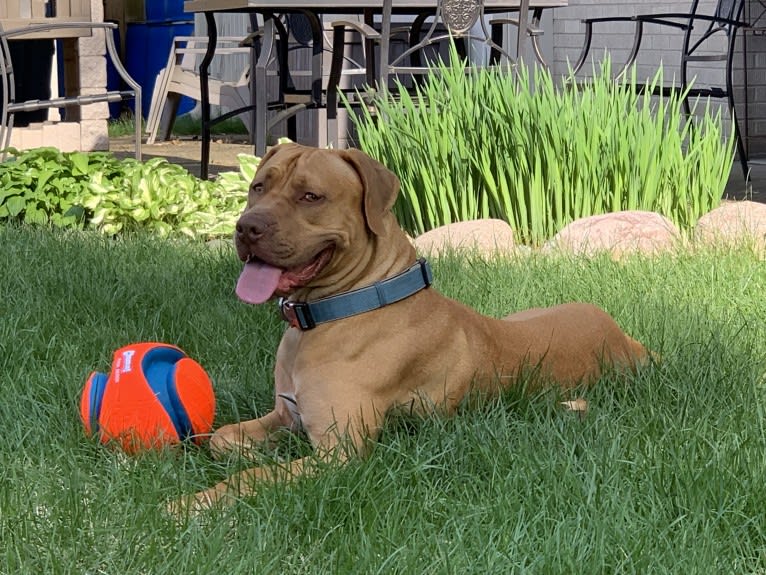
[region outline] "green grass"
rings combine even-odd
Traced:
[[[201,126],[199,118],[194,118],[189,114],[185,114],[177,117],[172,130],[172,134],[176,136],[199,136],[201,133]],[[133,114],[124,114],[118,118],[114,119],[109,122],[108,129],[109,137],[112,138],[126,136],[133,136],[135,127],[134,118]],[[245,135],[248,133],[246,128],[242,121],[238,118],[233,118],[215,124],[212,128],[214,134],[228,134]]]
[[[272,361],[282,328],[273,306],[246,307],[232,292],[240,267],[231,249],[139,237],[111,240],[89,235],[4,226],[0,238],[0,573],[25,573],[249,573],[752,573],[766,570],[766,446],[762,376],[766,346],[766,270],[746,249],[615,263],[601,258],[589,261],[534,256],[492,264],[449,257],[434,263],[437,288],[492,315],[571,300],[593,301],[608,309],[626,330],[663,354],[663,363],[625,382],[609,378],[585,393],[591,409],[584,419],[562,410],[554,393],[525,397],[513,391],[477,407],[464,407],[457,418],[391,422],[370,457],[288,486],[269,486],[232,508],[177,522],[163,512],[165,501],[209,485],[246,464],[242,461],[213,462],[203,448],[126,457],[86,440],[78,416],[79,393],[90,370],[106,370],[114,349],[134,340],[159,340],[178,344],[207,368],[216,386],[219,424],[264,413],[272,404]],[[294,444],[266,458],[306,449]]]

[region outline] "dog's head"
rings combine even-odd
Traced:
[[[390,211],[398,194],[399,182],[396,176],[381,164],[358,150],[329,150],[286,144],[274,148],[263,158],[249,190],[248,203],[236,226],[235,242],[239,258],[247,262],[238,286],[238,295],[250,303],[261,303],[275,295],[284,296],[306,286],[332,285],[370,260],[380,240],[399,229]]]

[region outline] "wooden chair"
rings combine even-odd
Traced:
[[[585,40],[577,61],[572,70],[572,76],[576,77],[588,60],[592,45],[594,26],[609,23],[621,22],[632,23],[634,27],[632,48],[626,61],[616,76],[620,77],[636,64],[643,42],[644,26],[657,26],[682,32],[679,48],[680,62],[680,79],[676,85],[654,86],[652,94],[667,96],[674,92],[686,94],[683,104],[686,115],[691,116],[690,100],[700,98],[726,99],[730,113],[732,134],[736,139],[737,150],[743,173],[748,175],[748,158],[737,119],[732,75],[736,36],[739,30],[748,25],[741,20],[745,0],[717,0],[711,12],[702,12],[711,4],[693,0],[688,12],[643,14],[632,16],[585,19]],[[720,85],[699,85],[691,74],[690,63],[724,62]],[[648,86],[640,86],[641,91],[647,91]]]
[[[168,140],[173,127],[181,97],[185,96],[197,101],[201,101],[201,90],[198,69],[198,61],[207,51],[207,38],[195,36],[180,36],[174,38],[167,64],[157,75],[147,120],[147,144],[153,144],[158,137],[162,140]],[[210,104],[230,110],[245,108],[250,102],[250,88],[249,66],[245,66],[238,80],[231,82],[211,77],[208,81]],[[215,55],[224,56],[238,54],[250,55],[251,47],[241,45],[242,38],[219,37]],[[246,116],[243,120],[249,131],[251,123]]]

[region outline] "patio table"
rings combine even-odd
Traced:
[[[302,13],[308,16],[314,30],[314,42],[312,62],[312,79],[311,102],[318,106],[321,101],[321,30],[315,30],[320,14],[362,14],[368,24],[372,22],[373,15],[382,11],[382,0],[185,0],[184,12],[204,14],[207,27],[208,41],[207,50],[199,66],[201,93],[201,178],[207,178],[209,160],[211,119],[208,86],[209,66],[214,56],[217,39],[216,13],[260,13],[264,19],[262,44],[264,48],[251,70],[254,86],[265,86],[266,68],[271,58],[275,37],[275,14]],[[568,0],[483,0],[486,13],[519,12],[519,25],[517,45],[517,57],[522,51],[522,47],[527,37],[526,28],[530,8],[539,11],[550,8],[568,6]],[[266,149],[267,115],[267,96],[265,88],[254,89],[253,101],[248,108],[254,110],[255,155],[262,155]],[[436,9],[437,0],[393,0],[393,12],[400,14],[418,14]],[[298,104],[299,108],[305,108],[307,104]]]

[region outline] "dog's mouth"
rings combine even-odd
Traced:
[[[250,304],[259,304],[265,302],[275,295],[287,295],[297,288],[307,285],[311,280],[315,278],[330,260],[334,251],[334,246],[330,246],[321,251],[307,263],[287,269],[271,265],[252,255],[248,259],[237,283],[236,292],[239,298]]]

